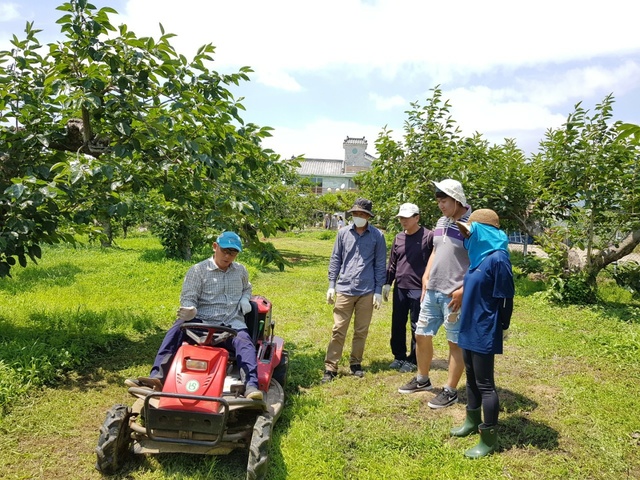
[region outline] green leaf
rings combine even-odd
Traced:
[[[24,184],[20,183],[16,183],[5,189],[4,193],[8,195],[16,201],[20,199],[25,191],[26,190],[26,186]]]
[[[131,129],[128,123],[124,122],[118,122],[116,125],[116,129],[122,134],[126,136],[127,136],[131,133]]]
[[[165,183],[163,186],[163,192],[165,199],[170,200],[172,197],[173,191],[172,187],[169,183]]]
[[[31,259],[35,262],[34,258],[41,258],[42,252],[40,246],[36,244],[35,244],[28,246],[28,252]]]
[[[72,17],[70,14],[60,17],[56,22],[58,24],[72,23]]]
[[[1,262],[0,263],[0,278],[9,277],[11,277],[10,272],[10,267],[8,263],[4,261],[3,261]]]

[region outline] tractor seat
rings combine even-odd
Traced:
[[[261,336],[261,327],[259,319],[258,307],[257,303],[253,299],[250,302],[252,309],[244,316],[245,322],[247,326],[248,332],[254,344],[258,344],[257,343]]]

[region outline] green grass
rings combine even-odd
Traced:
[[[426,406],[433,393],[399,395],[396,389],[411,377],[388,370],[391,304],[375,312],[365,353],[365,379],[348,376],[347,347],[340,377],[329,385],[320,385],[324,355],[332,325],[331,307],[325,303],[328,258],[335,238],[325,232],[303,232],[270,239],[294,265],[283,272],[271,267],[260,268],[254,258],[245,252],[238,259],[248,266],[255,292],[272,300],[277,335],[285,337],[291,358],[287,405],[275,429],[270,454],[269,479],[615,479],[640,478],[640,312],[637,301],[610,284],[604,289],[602,305],[587,308],[550,306],[543,298],[543,284],[519,276],[514,316],[503,354],[496,361],[496,378],[501,402],[499,454],[473,462],[462,455],[478,438],[451,439],[447,431],[464,419],[464,403],[438,412]],[[98,479],[93,452],[105,411],[115,403],[132,403],[121,381],[128,376],[147,373],[166,329],[173,321],[183,277],[190,265],[208,254],[205,249],[191,262],[167,261],[156,239],[143,235],[119,241],[119,248],[103,249],[97,246],[47,248],[39,265],[14,270],[14,278],[0,280],[0,401],[0,479]],[[178,455],[137,456],[114,478],[141,479],[243,479],[246,455],[238,452],[221,458]],[[445,381],[447,349],[442,335],[437,335],[432,378],[437,387]]]

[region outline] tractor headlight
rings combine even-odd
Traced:
[[[188,370],[199,371],[207,371],[208,369],[208,362],[204,360],[197,360],[189,358],[188,357],[185,361],[185,366]]]

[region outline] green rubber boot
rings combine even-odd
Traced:
[[[474,433],[478,433],[478,427],[481,423],[481,408],[475,409],[466,409],[466,418],[464,422],[461,426],[454,428],[450,429],[450,435],[456,437],[464,437]]]
[[[497,447],[498,436],[497,431],[497,425],[487,426],[485,424],[481,424],[478,428],[480,435],[480,440],[478,444],[465,452],[465,456],[472,459],[477,459],[493,453]]]

